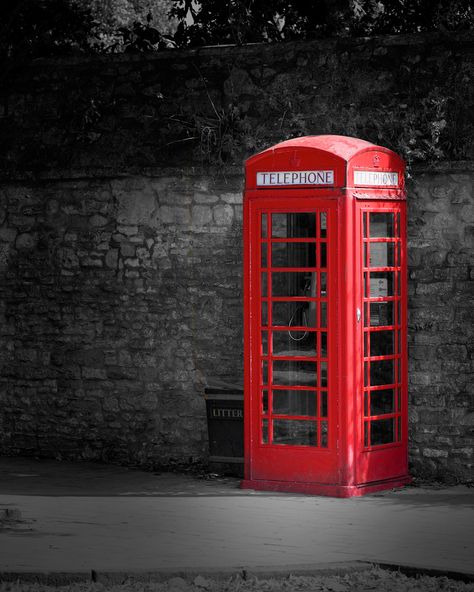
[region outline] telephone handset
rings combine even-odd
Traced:
[[[296,308],[291,317],[288,324],[291,328],[293,324],[296,316],[301,312],[301,326],[310,327],[316,327],[316,303],[313,301],[300,303],[302,304]],[[312,273],[305,279],[305,283],[303,291],[304,295],[312,298],[316,296],[316,273]],[[288,332],[289,337],[294,341],[302,341],[307,336],[308,332],[306,330],[303,335],[295,338],[289,330]]]

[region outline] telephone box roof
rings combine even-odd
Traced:
[[[290,149],[294,148],[315,149],[332,154],[348,161],[355,155],[361,152],[376,149],[383,152],[393,152],[388,149],[364,140],[348,136],[334,135],[320,135],[316,136],[305,136],[284,141],[270,147],[248,159],[250,160],[270,152],[278,151],[281,149]]]
[[[367,141],[347,136],[333,135],[320,135],[295,138],[277,144],[249,158],[245,163],[246,175],[245,186],[247,190],[271,188],[319,188],[353,188],[368,187],[404,191],[404,178],[405,164],[402,158],[390,149],[373,144]]]

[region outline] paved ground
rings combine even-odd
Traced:
[[[350,499],[339,499],[289,494],[271,494],[240,490],[237,479],[198,479],[184,475],[148,473],[106,465],[0,458],[0,517],[7,509],[22,520],[0,523],[0,572],[115,572],[203,570],[309,568],[334,562],[371,561],[474,574],[474,488],[413,488]]]

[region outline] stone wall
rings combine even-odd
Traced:
[[[473,56],[473,36],[424,36],[347,40],[166,52],[149,57],[111,56],[89,60],[41,61],[0,89],[0,177],[0,452],[101,460],[149,466],[206,457],[207,442],[203,388],[211,380],[240,381],[242,376],[241,211],[242,159],[259,149],[290,136],[325,133],[356,135],[424,160],[448,155],[452,163],[410,166],[409,211],[410,269],[410,455],[415,475],[466,480],[473,479],[474,404],[473,379],[474,231]]]
[[[443,171],[420,171],[414,175],[409,192],[409,342],[410,454],[415,474],[433,476],[441,480],[453,478],[469,481],[473,480],[474,415],[474,171],[472,167],[462,173],[454,169]]]
[[[181,461],[206,456],[207,440],[203,394],[205,384],[213,379],[241,381],[242,361],[241,274],[241,229],[242,215],[240,178],[217,181],[176,172],[159,177],[56,181],[11,184],[3,188],[0,227],[0,339],[1,389],[0,438],[2,453],[108,460],[132,464],[155,465],[177,459]]]
[[[27,69],[13,68],[14,80],[0,80],[0,173],[15,178],[26,171],[40,176],[52,170],[59,174],[73,170],[82,175],[139,172],[145,168],[233,163],[240,167],[243,158],[283,139],[300,135],[339,134],[360,137],[386,146],[413,159],[439,158],[461,160],[474,160],[474,33],[434,34],[358,39],[335,39],[237,47],[214,47],[183,51],[165,51],[150,55],[111,55],[87,59],[39,60]]]

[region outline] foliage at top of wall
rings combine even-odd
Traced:
[[[471,32],[457,35],[432,34],[361,39],[322,40],[161,52],[148,56],[125,55],[67,60],[38,61],[18,75],[10,86],[0,91],[0,171],[3,176],[42,174],[48,170],[104,170],[114,174],[153,166],[240,165],[245,158],[261,149],[290,137],[331,133],[360,137],[396,150],[411,163],[444,160],[474,160],[474,90],[474,37]]]
[[[18,63],[29,57],[40,57],[78,52],[137,51],[147,52],[172,47],[183,47],[233,43],[275,42],[299,39],[311,39],[332,36],[362,36],[382,34],[416,33],[430,31],[456,31],[474,29],[474,9],[470,0],[330,0],[205,0],[37,0],[4,0],[0,5],[0,61]]]

